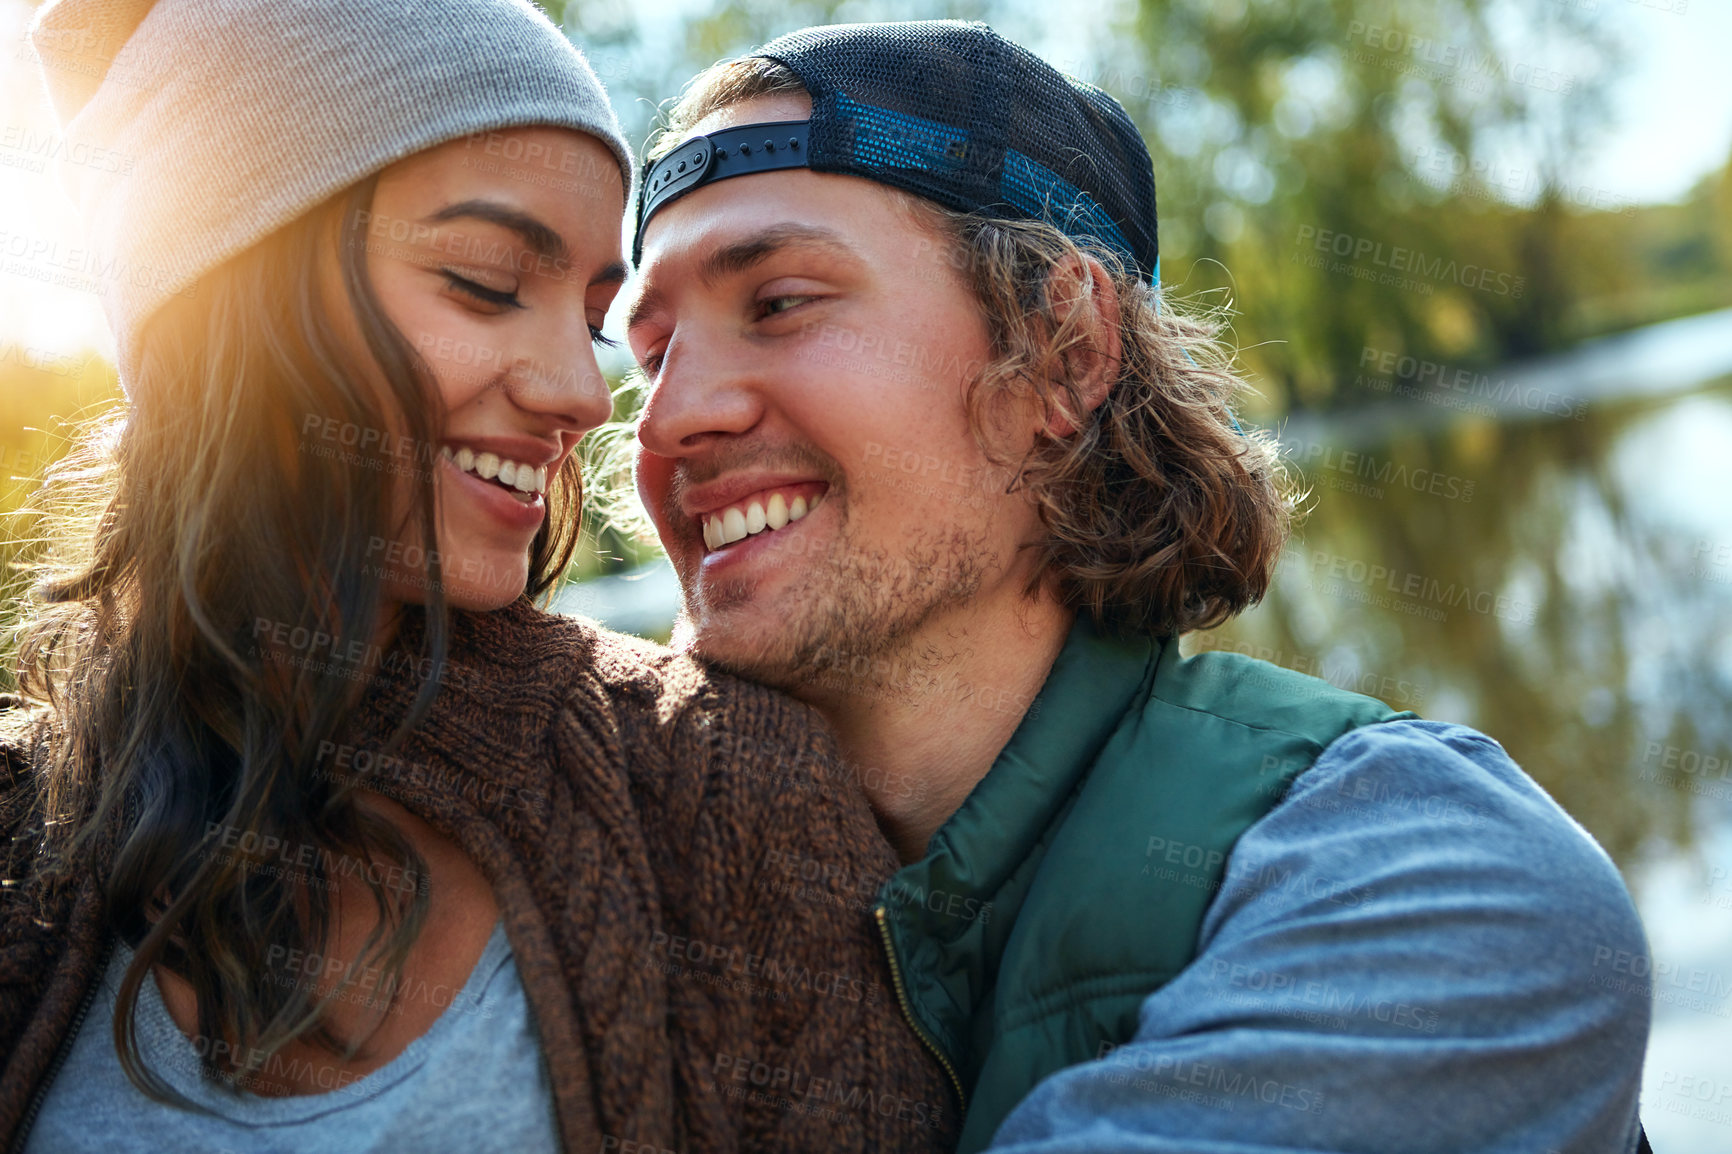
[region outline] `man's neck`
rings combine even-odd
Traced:
[[[813,695],[811,701],[834,726],[843,751],[857,769],[881,828],[905,864],[923,858],[930,840],[990,769],[1040,690],[1068,635],[1075,613],[1043,594],[1036,602],[1021,601],[1012,611],[933,622],[901,652],[942,655],[936,660],[922,659],[919,675],[868,692]]]

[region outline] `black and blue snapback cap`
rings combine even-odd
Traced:
[[[659,209],[695,189],[728,177],[791,168],[864,177],[922,196],[948,208],[1006,219],[1042,219],[1078,240],[1093,240],[1111,250],[1148,280],[1158,284],[1159,258],[1154,175],[1148,149],[1122,106],[1099,88],[1071,78],[980,22],[937,21],[820,26],[779,37],[751,55],[779,61],[801,79],[814,104],[810,120],[743,125],[690,139],[646,168],[640,185],[633,260],[640,260],[644,229]]]

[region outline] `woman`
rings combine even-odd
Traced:
[[[902,1023],[888,966],[854,895],[895,868],[863,802],[804,707],[648,646],[541,613],[527,600],[556,584],[576,544],[579,437],[609,416],[611,400],[590,346],[624,274],[619,239],[632,162],[598,82],[560,33],[524,0],[443,0],[409,6],[364,0],[59,0],[31,33],[69,139],[109,149],[128,164],[67,177],[113,270],[104,285],[128,405],[53,478],[39,601],[21,633],[18,696],[0,714],[0,822],[9,846],[0,910],[0,1144],[8,1150],[914,1150],[946,1147],[956,1120],[943,1073]]]

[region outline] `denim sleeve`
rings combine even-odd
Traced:
[[[1030,1152],[1268,1154],[1278,1151],[1451,1154],[1624,1154],[1636,1148],[1638,1094],[1651,1010],[1645,983],[1647,945],[1636,910],[1615,866],[1595,842],[1488,737],[1458,725],[1398,720],[1356,730],[1331,744],[1275,808],[1245,832],[1230,856],[1226,878],[1205,919],[1194,962],[1144,1002],[1135,1038],[1100,1058],[1064,1070],[1042,1082],[1002,1123],[992,1148]]]

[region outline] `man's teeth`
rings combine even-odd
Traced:
[[[442,448],[442,455],[462,470],[473,474],[485,480],[496,480],[502,485],[513,488],[520,492],[540,494],[545,492],[548,475],[547,466],[534,467],[502,458],[491,452],[476,453],[468,447],[454,449],[448,445]]]
[[[778,530],[802,518],[821,503],[823,494],[815,495],[809,503],[803,495],[794,497],[790,503],[780,492],[771,494],[767,501],[758,498],[703,517],[702,532],[706,548],[713,550],[768,530]]]

